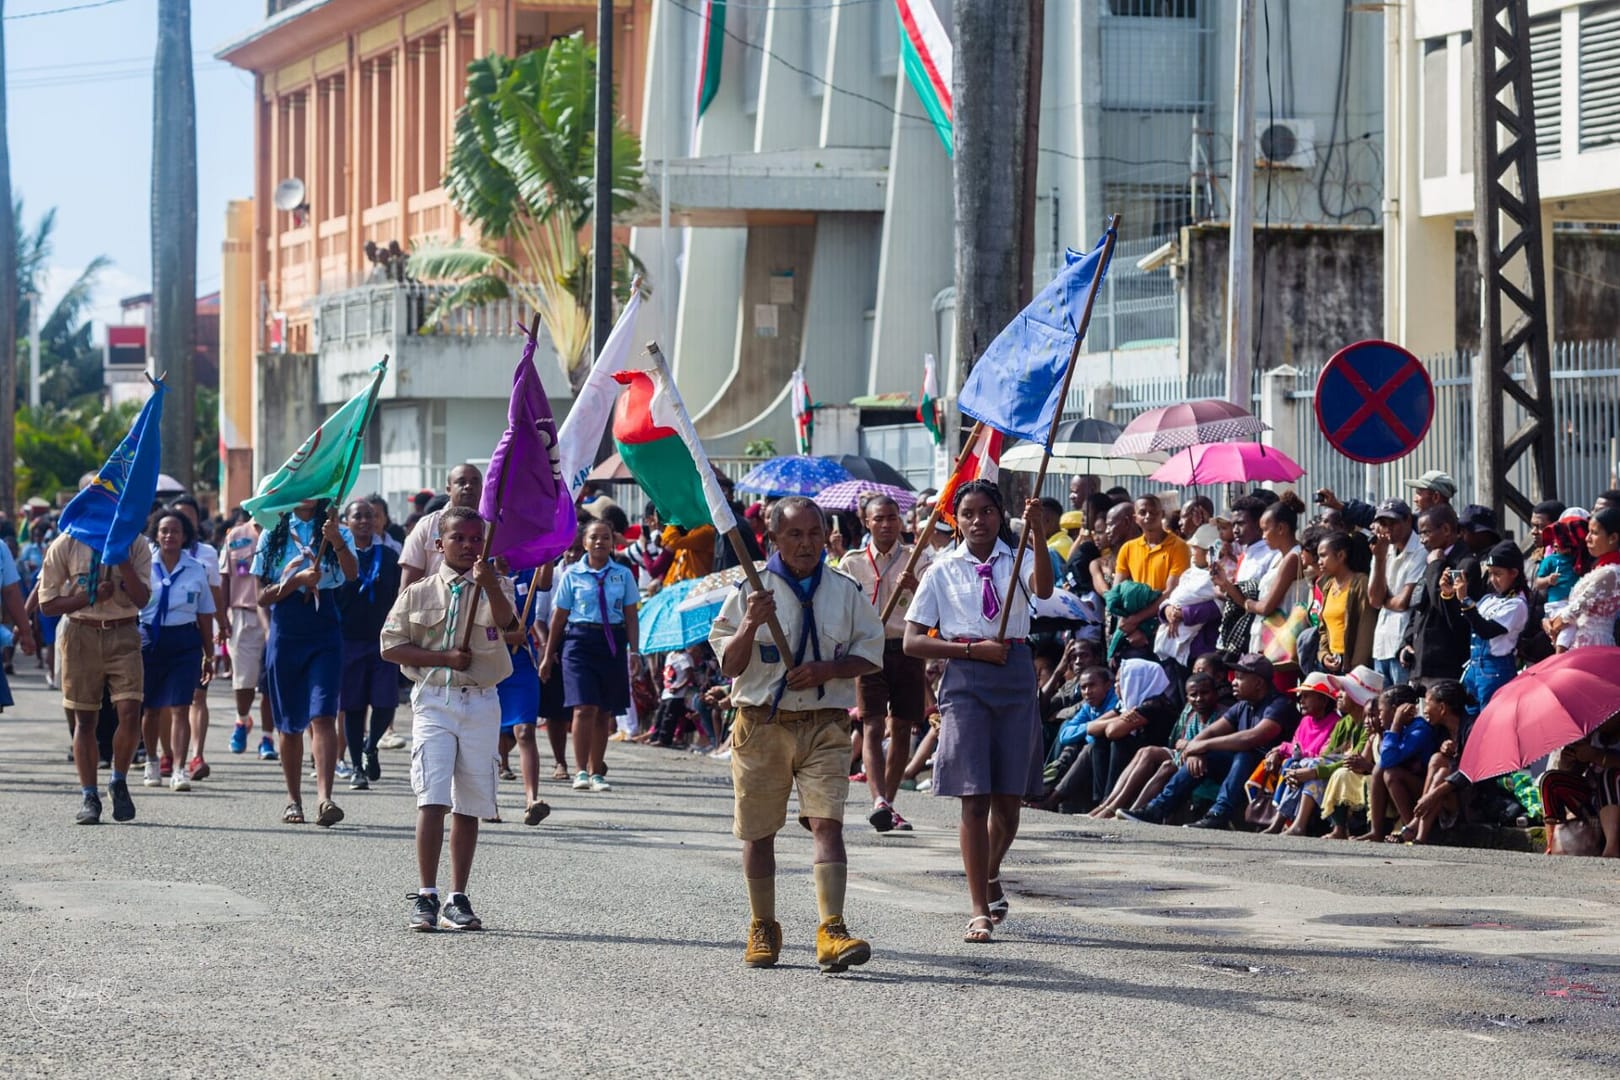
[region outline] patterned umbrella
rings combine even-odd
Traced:
[[[855,479],[845,468],[830,459],[798,455],[775,457],[754,468],[736,484],[736,490],[774,497],[792,495],[811,496],[834,484]]]
[[[700,579],[689,579],[666,587],[640,606],[638,613],[640,650],[645,655],[681,649],[706,639],[719,607],[727,595],[725,591],[715,590],[705,595],[708,602],[686,607],[684,603]]]
[[[816,494],[813,500],[821,507],[830,511],[852,512],[859,509],[860,501],[869,495],[880,494],[893,498],[902,513],[909,512],[916,503],[917,497],[914,492],[887,484],[875,483],[859,479],[835,484]]]
[[[1239,405],[1219,399],[1207,399],[1152,409],[1136,417],[1123,431],[1111,449],[1112,456],[1127,457],[1150,451],[1170,451],[1254,435],[1270,428]]]
[[[731,589],[746,580],[746,571],[740,566],[734,566],[708,575],[693,582],[680,606],[687,610],[697,610],[722,602]],[[765,562],[755,562],[756,569],[763,574]]]
[[[1302,476],[1305,470],[1282,452],[1255,442],[1199,444],[1177,452],[1149,478],[1163,483],[1181,485],[1258,482],[1267,481],[1290,482]]]

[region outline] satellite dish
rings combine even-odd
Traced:
[[[272,199],[274,205],[278,210],[286,212],[295,212],[305,207],[306,186],[301,179],[293,177],[282,180],[276,187]]]

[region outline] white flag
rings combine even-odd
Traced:
[[[609,426],[614,403],[622,387],[612,376],[625,368],[633,351],[640,297],[638,280],[603,349],[559,429],[558,435],[561,473],[571,492],[577,496],[584,481],[593,466],[604,435]]]

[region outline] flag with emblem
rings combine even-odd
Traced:
[[[62,511],[58,523],[59,530],[86,545],[92,551],[88,590],[89,599],[94,603],[100,575],[96,571],[100,565],[115,566],[127,561],[130,547],[143,532],[156,495],[160,464],[160,430],[165,384],[160,380],[153,381],[153,391],[131,428],[90,483],[77,494]]]
[[[1107,233],[1085,256],[1071,249],[1067,252],[1065,268],[1003,329],[974,364],[957,402],[962,413],[1013,437],[1047,444],[1054,420],[1062,407],[1061,394],[1065,372],[1082,330],[1086,301],[1095,280],[1099,286],[1105,277],[1112,250]]]

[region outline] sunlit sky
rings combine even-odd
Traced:
[[[155,49],[157,0],[115,0],[100,7],[27,17],[34,13],[72,7],[90,0],[6,0],[4,25],[11,179],[14,194],[24,200],[24,223],[31,228],[45,210],[56,206],[55,252],[47,288],[46,310],[92,257],[104,254],[114,261],[102,278],[93,318],[99,323],[118,320],[118,298],[150,290],[150,211],[152,64]],[[251,195],[252,77],[212,58],[217,48],[263,21],[264,0],[191,0],[198,123],[199,176],[198,292],[204,294],[218,289],[226,202]]]

